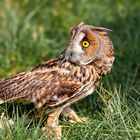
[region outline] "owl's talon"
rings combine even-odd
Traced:
[[[89,121],[89,117],[81,117],[82,122],[87,123]]]
[[[6,121],[6,125],[8,126],[12,126],[14,123],[15,122],[11,119],[10,119]],[[3,129],[4,127],[4,122],[0,120],[0,129]]]
[[[47,121],[45,125],[46,126],[42,128],[42,132],[45,133],[49,134],[48,135],[48,136],[53,137],[54,137],[55,140],[61,140],[61,134],[62,136],[61,131],[61,126],[58,125],[58,120],[59,116],[62,111],[61,107],[60,109],[59,109],[54,112],[50,114],[49,115]]]
[[[75,123],[78,122],[82,123],[84,121],[73,111],[75,110],[73,110],[69,107],[67,107],[63,110],[62,115],[63,117],[68,118],[71,123]]]
[[[75,123],[79,122],[83,123],[87,123],[89,119],[88,117],[83,117],[79,118],[80,120],[79,121],[75,121],[71,119],[68,121],[71,123]]]
[[[75,124],[73,123],[77,123],[77,122],[73,120],[69,120],[69,122]]]
[[[42,130],[43,135],[45,133],[47,133],[49,137],[55,137],[55,140],[61,140],[61,134],[62,136],[61,131],[61,126],[57,126],[53,127],[49,126],[45,126],[47,127],[42,127],[41,132]]]

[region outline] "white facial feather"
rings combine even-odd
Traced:
[[[84,53],[84,50],[83,52],[82,48],[80,44],[81,40],[85,37],[85,34],[81,32],[82,33],[80,33],[77,35],[75,37],[73,41],[73,46],[72,47],[75,52],[80,53]]]
[[[79,61],[80,56],[84,54],[85,53],[82,49],[81,45],[81,41],[85,36],[85,34],[81,32],[80,32],[76,34],[74,38],[75,39],[72,39],[68,47],[65,52],[65,56],[66,60],[71,61],[69,62],[75,63]]]

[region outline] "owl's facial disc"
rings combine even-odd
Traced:
[[[81,46],[81,41],[85,36],[86,35],[82,32],[78,33],[77,36],[76,34],[72,40],[71,38],[71,42],[70,42],[68,47],[65,52],[65,56],[66,60],[74,64],[79,65],[80,65],[80,62],[79,61],[81,56],[84,55],[85,52],[83,50]]]
[[[100,43],[100,37],[97,33],[92,31],[93,30],[87,29],[84,30],[85,36],[81,41],[81,46],[84,52],[84,55],[81,56],[79,60],[81,64],[82,65],[86,65],[90,63],[96,59],[99,54],[99,51],[100,53],[102,47]]]
[[[66,60],[70,62],[75,64],[76,65],[86,65],[92,62],[96,57],[98,53],[100,48],[99,45],[98,35],[95,33],[93,33],[93,31],[89,29],[80,29],[80,27],[76,28],[75,27],[74,31],[72,31],[71,37],[71,41],[68,47],[65,52],[65,56]]]

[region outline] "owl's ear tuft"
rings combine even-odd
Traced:
[[[114,32],[112,30],[107,28],[101,27],[92,27],[91,30],[93,31],[97,31],[99,34],[104,35],[105,35],[109,32]]]
[[[71,35],[71,36],[75,34],[75,33],[80,27],[80,26],[84,25],[84,22],[80,22],[80,23],[76,25],[71,27],[69,30],[69,31]]]
[[[75,36],[74,35],[78,28],[77,26],[72,26],[69,30],[71,36]]]

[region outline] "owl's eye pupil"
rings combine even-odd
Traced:
[[[82,46],[86,48],[87,47],[89,47],[90,43],[87,41],[83,41],[82,44]]]

